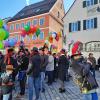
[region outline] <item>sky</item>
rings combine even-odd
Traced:
[[[26,5],[28,2],[29,1],[29,4],[35,3],[43,0],[1,0],[0,1],[0,18],[3,18],[12,17],[25,6],[26,6]],[[65,10],[67,13],[67,11],[72,4],[74,0],[63,0],[64,2]],[[26,4],[26,2],[27,2],[27,3]]]

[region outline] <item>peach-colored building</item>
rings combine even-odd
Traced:
[[[8,25],[10,29],[10,35],[11,33],[10,37],[16,37],[18,40],[19,41],[23,40],[25,43],[25,44],[28,48],[32,48],[34,46],[39,47],[44,45],[46,37],[48,37],[50,31],[51,32],[63,32],[63,23],[62,19],[65,13],[64,8],[63,0],[43,0],[43,1],[33,4],[30,5],[25,7],[20,11],[12,18],[8,21]],[[24,38],[22,38],[20,34],[21,30],[25,25],[36,25],[40,27],[41,31],[41,33],[38,38],[37,38],[35,34],[31,37],[27,36]],[[57,49],[60,50],[62,48],[63,42],[61,37],[60,40],[58,42],[54,40],[53,43],[55,45],[59,48]]]

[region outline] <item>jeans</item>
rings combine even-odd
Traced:
[[[39,99],[40,89],[39,91],[40,87],[40,77],[34,78],[31,76],[29,76],[28,79],[29,92],[29,100],[33,100],[33,85],[35,89],[36,100],[37,99],[38,100]]]
[[[29,76],[28,79],[28,87],[29,93],[28,91],[29,95],[29,100],[32,100],[33,98],[33,85],[34,87],[33,81],[33,77]]]
[[[45,89],[45,72],[41,72],[41,79],[40,86],[41,90]]]
[[[58,68],[56,66],[53,73],[54,77],[53,75],[53,80],[54,82],[57,78],[58,80]]]
[[[20,82],[20,95],[24,95],[25,94],[25,90],[26,82],[27,77],[25,76],[22,80],[18,81]]]
[[[85,94],[83,96],[83,100],[98,100],[98,97],[96,91],[95,93]]]
[[[91,94],[84,94],[83,96],[83,100],[92,100],[92,98]]]
[[[91,71],[95,79],[95,69],[92,69]]]
[[[98,100],[98,96],[96,92],[94,93],[92,93],[92,100]]]
[[[3,100],[12,100],[12,94],[10,93],[8,94],[3,95]]]

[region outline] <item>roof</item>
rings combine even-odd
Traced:
[[[5,21],[3,22],[6,23],[12,18],[10,17],[8,17],[1,20]]]
[[[75,4],[76,0],[74,0],[74,1],[71,6],[66,13],[62,19],[64,19],[65,15],[66,16],[73,6]]]
[[[46,13],[50,11],[50,10],[56,2],[58,0],[44,0],[42,1],[41,1],[37,3],[32,4],[28,6],[26,6],[13,17],[9,20],[9,22],[21,19],[29,17],[38,15]]]

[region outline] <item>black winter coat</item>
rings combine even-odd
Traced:
[[[69,67],[69,62],[66,56],[65,55],[61,55],[59,58],[58,63],[58,78],[62,81],[66,80],[65,79],[66,73]]]
[[[36,78],[40,76],[41,68],[41,58],[39,54],[37,54],[33,56],[32,59],[32,66],[27,73],[28,74],[33,73],[33,77]]]
[[[85,86],[87,88],[88,91],[92,90],[92,89],[95,89],[98,88],[98,85],[94,77],[93,77],[93,75],[91,74],[90,68],[91,68],[91,65],[89,63],[85,62],[84,63],[82,61],[80,61],[80,59],[79,60],[74,60],[72,61],[72,65],[71,65],[74,72],[75,72],[75,76],[73,76],[77,79],[80,77],[80,79],[79,80],[81,84],[83,84],[83,86]],[[88,85],[86,83],[88,83]],[[82,88],[81,86],[80,88]],[[76,76],[76,77],[75,76]],[[85,83],[84,83],[85,82]]]
[[[28,68],[29,62],[29,58],[28,57],[24,55],[23,57],[19,57],[18,60],[18,62],[21,64],[17,67],[19,67],[19,71],[26,71]]]

